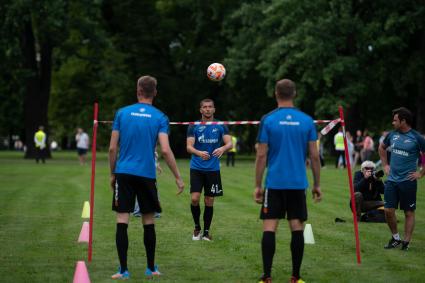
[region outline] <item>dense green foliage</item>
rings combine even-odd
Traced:
[[[44,1],[1,1],[0,36],[0,98],[1,102],[0,136],[4,137],[12,134],[29,135],[38,124],[47,124],[50,137],[66,144],[66,138],[71,141],[75,126],[91,127],[93,101],[100,101],[100,120],[111,120],[116,109],[135,100],[135,82],[140,75],[151,74],[159,79],[159,93],[155,104],[166,112],[172,121],[186,121],[198,118],[198,100],[209,96],[216,101],[217,118],[224,120],[257,120],[274,107],[273,88],[275,81],[283,77],[293,78],[298,84],[297,106],[317,118],[334,118],[337,114],[337,105],[342,104],[347,110],[347,121],[349,129],[368,128],[377,134],[379,130],[390,128],[390,110],[403,105],[412,109],[416,116],[418,130],[425,132],[425,13],[425,2],[418,0],[361,1],[335,0],[269,0],[257,1],[135,0],[73,1],[62,0]],[[227,78],[221,83],[209,82],[205,75],[206,67],[213,62],[224,62],[228,73]],[[245,141],[245,149],[249,149],[254,139],[256,128],[236,127],[232,130]],[[182,149],[185,128],[172,128],[174,146]],[[103,126],[100,133],[100,146],[106,146],[109,129]]]
[[[0,157],[0,175],[3,185],[0,191],[0,241],[3,247],[0,259],[1,282],[71,282],[76,262],[81,259],[87,261],[87,245],[76,243],[83,221],[81,215],[83,204],[89,198],[90,166],[80,166],[75,153],[55,153],[55,158],[44,165],[21,159],[18,153],[1,152]],[[259,206],[252,201],[254,160],[238,161],[235,168],[222,167],[224,196],[216,200],[211,233],[215,240],[211,242],[192,242],[191,235],[193,227],[189,204],[190,198],[187,186],[183,195],[177,196],[173,177],[168,168],[157,178],[163,210],[162,217],[156,222],[157,236],[157,262],[163,275],[158,282],[238,282],[242,283],[256,282],[261,272],[261,223],[258,218]],[[425,248],[425,209],[424,178],[419,183],[416,219],[416,225],[409,252],[382,249],[391,236],[386,224],[359,223],[362,264],[357,266],[352,222],[348,202],[349,194],[346,170],[322,169],[322,188],[324,195],[322,203],[314,204],[308,191],[309,221],[312,225],[316,245],[306,245],[301,273],[306,282],[423,282],[425,271],[423,267]],[[99,154],[97,168],[95,206],[93,260],[88,266],[91,282],[112,282],[110,277],[116,270],[118,263],[115,246],[115,217],[111,209],[111,192],[108,186],[109,172],[105,154]],[[132,217],[129,229],[129,268],[132,275],[131,282],[149,282],[142,279],[146,263],[140,219]],[[287,282],[291,273],[288,226],[283,220],[278,230],[273,272],[274,282]],[[189,164],[187,160],[178,160],[185,184],[189,182]],[[402,212],[398,211],[400,233],[404,231],[404,221]],[[346,219],[347,223],[334,223],[336,217]]]

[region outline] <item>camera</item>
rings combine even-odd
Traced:
[[[378,170],[380,171],[372,171],[372,176],[375,178],[382,178],[384,175],[384,171],[382,170]]]

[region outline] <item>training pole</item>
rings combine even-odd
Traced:
[[[357,263],[361,265],[360,245],[358,229],[358,225],[357,218],[354,191],[352,179],[352,174],[350,160],[347,143],[345,125],[344,114],[342,106],[339,106],[339,108],[340,120],[343,131],[344,141],[346,165],[349,181],[351,200],[352,211],[354,227],[356,246]]]
[[[91,262],[92,258],[92,251],[93,229],[93,222],[94,200],[94,187],[95,183],[96,155],[96,148],[98,120],[98,102],[94,103],[94,118],[93,122],[92,145],[92,166],[91,179],[90,202],[90,211],[89,232],[88,255],[88,262]]]

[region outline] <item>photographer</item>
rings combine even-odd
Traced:
[[[380,178],[383,177],[384,173],[382,170],[376,172],[375,170],[376,166],[374,162],[370,161],[364,161],[361,165],[361,171],[356,171],[354,178],[354,187],[355,191],[356,211],[358,220],[360,220],[361,212],[368,212],[384,205],[381,196],[384,192],[384,184]]]

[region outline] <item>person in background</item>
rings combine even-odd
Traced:
[[[359,161],[362,162],[361,156],[361,152],[363,148],[363,140],[364,140],[361,129],[356,131],[356,136],[354,140],[354,155],[353,168],[357,165]]]
[[[361,213],[367,212],[378,208],[384,205],[381,196],[384,192],[384,184],[381,179],[384,173],[381,170],[382,176],[375,172],[376,166],[374,162],[367,160],[362,163],[360,171],[355,172],[354,179],[353,183],[354,183],[356,210],[357,220],[360,220]]]
[[[76,143],[77,143],[76,148],[77,146],[77,151],[79,158],[80,165],[85,165],[86,161],[86,157],[89,146],[89,137],[87,133],[85,133],[83,129],[79,127],[78,129],[77,127],[77,133],[75,137]]]
[[[347,147],[348,155],[349,157],[350,165],[354,168],[353,162],[354,158],[354,149],[353,138],[350,132],[348,131],[346,131]]]
[[[326,167],[325,166],[324,153],[324,147],[322,142],[321,141],[322,137],[323,137],[321,133],[319,132],[318,131],[317,148],[319,152],[320,163],[322,168]]]
[[[342,163],[344,168],[346,167],[345,152],[344,138],[342,130],[341,126],[338,130],[337,134],[335,134],[334,139],[334,143],[336,154],[335,168],[339,168],[339,161],[341,157],[342,159]]]
[[[235,165],[235,158],[237,151],[237,144],[238,140],[236,136],[232,135],[231,134],[232,144],[233,145],[231,149],[227,151],[227,153],[226,166],[228,167],[231,162],[232,167],[236,166]]]
[[[35,148],[35,153],[36,163],[39,163],[40,158],[43,164],[44,162],[45,164],[45,160],[46,140],[46,135],[44,131],[44,127],[43,126],[39,126],[39,128],[37,132],[36,132],[34,136]]]
[[[362,155],[362,160],[371,160],[374,150],[374,142],[372,138],[369,134],[367,130],[365,130],[363,134],[364,136],[363,146]]]

